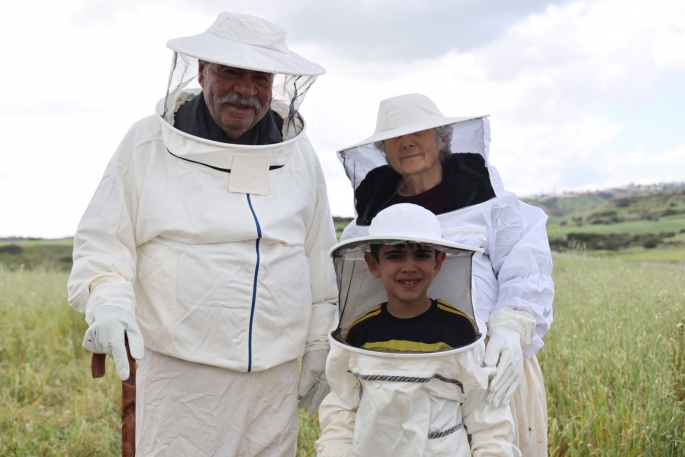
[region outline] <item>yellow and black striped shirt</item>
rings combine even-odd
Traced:
[[[347,343],[353,346],[381,352],[432,352],[457,348],[470,344],[477,339],[477,329],[473,321],[465,314],[442,300],[431,300],[432,304],[429,310],[418,316],[404,319],[393,316],[387,311],[387,303],[383,303],[371,309],[353,323],[348,332],[346,338]]]

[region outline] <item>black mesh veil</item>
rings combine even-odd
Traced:
[[[316,80],[317,76],[275,74],[272,89],[272,109],[284,118],[283,134],[284,140],[292,138],[301,132],[304,126],[304,122],[299,112],[299,108],[307,92]],[[174,108],[177,100],[183,91],[190,91],[195,94],[201,89],[197,78],[198,72],[198,58],[174,52],[164,103],[163,116],[170,122],[169,110]]]
[[[381,280],[372,276],[364,259],[364,254],[369,248],[369,243],[382,244],[401,244],[406,241],[378,239],[370,241],[350,242],[334,250],[332,254],[339,291],[339,321],[335,336],[339,340],[343,339],[353,322],[377,305],[387,301],[387,294]],[[447,254],[440,272],[434,279],[428,291],[428,297],[446,301],[475,322],[472,262],[475,251],[467,248],[460,249],[434,244],[424,244]]]

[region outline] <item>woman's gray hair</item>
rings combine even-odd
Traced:
[[[451,154],[451,142],[453,131],[454,124],[450,124],[441,126],[435,128],[436,133],[439,141],[443,142],[444,146],[439,152],[439,158],[440,162],[444,164]],[[384,141],[378,141],[373,143],[375,148],[377,149],[385,155],[385,148]],[[387,162],[387,155],[386,160]]]

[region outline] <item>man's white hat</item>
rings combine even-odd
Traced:
[[[337,244],[330,251],[331,257],[336,257],[342,252],[359,246],[371,244],[397,244],[405,242],[410,242],[433,247],[438,250],[453,249],[467,251],[483,252],[482,248],[477,248],[443,240],[441,226],[437,216],[430,211],[418,205],[406,203],[392,205],[382,210],[374,217],[369,227],[367,236],[353,238]]]
[[[167,47],[181,54],[194,57],[200,60],[241,68],[277,74],[315,76],[325,74],[325,69],[289,50],[285,38],[288,31],[264,19],[247,15],[222,12],[207,31],[194,36],[172,39],[167,42]]]
[[[443,115],[433,101],[423,94],[408,94],[393,97],[380,102],[375,132],[372,136],[350,146],[340,149],[338,152],[364,145],[420,131],[488,116],[482,115],[462,117],[447,117]]]

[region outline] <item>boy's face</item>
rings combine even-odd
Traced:
[[[389,301],[400,301],[408,304],[412,302],[424,300],[427,296],[427,291],[434,278],[439,272],[446,255],[440,252],[436,257],[436,249],[418,244],[406,244],[402,245],[381,245],[377,261],[371,253],[365,253],[365,260],[373,277],[381,279],[386,289]]]

